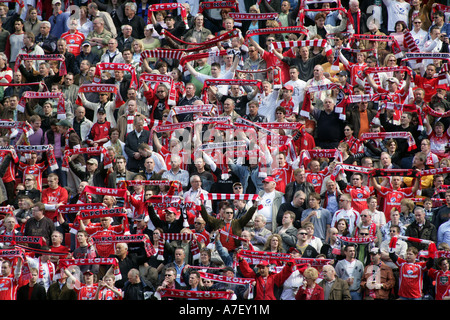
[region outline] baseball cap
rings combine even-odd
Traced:
[[[169,207],[164,210],[167,211],[174,213],[175,214],[179,213],[178,212],[178,210],[174,207]]]
[[[293,247],[292,247],[289,249],[289,253],[295,252],[300,253],[301,253],[297,248]]]
[[[87,270],[82,274],[95,274],[89,269]]]
[[[167,14],[165,18],[164,19],[164,20],[171,19],[175,19],[173,15],[169,14]]]
[[[87,162],[88,163],[90,163],[98,165],[98,160],[94,158],[90,158]]]
[[[397,84],[398,86],[399,84],[399,80],[397,78],[393,77],[390,77],[386,80],[389,82],[393,82]]]
[[[84,46],[89,45],[90,47],[90,42],[88,41],[84,41],[81,46]]]
[[[265,182],[274,182],[275,181],[273,177],[272,176],[268,176],[262,181]]]
[[[70,128],[72,127],[71,123],[67,120],[65,119],[63,119],[59,121],[55,124],[58,126],[66,127]]]
[[[232,185],[233,189],[235,186],[242,186],[242,183],[240,182],[236,182]]]
[[[100,107],[99,109],[98,107],[97,113],[101,113],[106,114],[106,111],[104,107]]]
[[[294,89],[292,85],[284,85],[284,87],[282,88],[293,91]]]
[[[338,72],[337,75],[346,76],[348,76],[348,72],[344,70],[342,70]]]
[[[269,266],[269,264],[267,260],[263,260],[261,261],[256,265],[259,266]]]
[[[61,3],[61,1],[59,0],[52,0],[52,4]]]
[[[379,248],[375,247],[371,249],[369,253],[372,254],[380,254],[381,252]]]

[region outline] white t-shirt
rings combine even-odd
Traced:
[[[272,192],[263,194],[262,199],[260,203],[263,207],[259,210],[258,214],[262,214],[266,217],[267,223],[272,222],[272,216],[273,204],[275,197],[275,191]]]
[[[410,9],[410,4],[407,2],[401,2],[394,0],[383,0],[383,1],[386,6],[388,14],[388,31],[390,32],[394,32],[395,30],[395,25],[397,21],[404,21],[408,26],[408,13]]]

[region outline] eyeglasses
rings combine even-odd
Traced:
[[[307,235],[307,233],[302,233],[304,232],[300,233],[298,234],[300,235]]]
[[[234,189],[242,189],[242,187],[240,186],[236,186],[238,187],[234,187]]]
[[[369,233],[360,233],[360,235],[369,235]]]
[[[414,24],[421,24],[423,22],[419,21],[415,21]]]
[[[172,277],[174,275],[168,274],[163,275],[166,277]]]
[[[158,93],[165,93],[165,91],[163,90],[159,91],[156,92]]]
[[[234,214],[234,212],[225,212],[225,214]]]

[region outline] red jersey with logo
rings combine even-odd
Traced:
[[[442,300],[450,286],[449,277],[450,279],[450,270],[444,272],[443,270],[430,269],[428,272],[429,277],[435,281],[435,300]]]
[[[17,292],[18,286],[19,284],[18,279],[15,278],[13,274],[9,275],[11,276],[4,277],[0,277],[0,301],[11,300],[16,300],[17,296]]]
[[[108,138],[109,140],[109,131],[111,127],[110,122],[106,121],[104,123],[100,123],[98,122],[94,123],[92,127],[88,136],[88,140],[96,141],[104,138]],[[99,146],[101,146],[106,142],[101,142],[103,143],[98,143]]]
[[[448,145],[450,141],[450,137],[447,131],[444,131],[443,135],[439,137],[440,136],[436,136],[435,132],[433,130],[428,136],[428,137],[430,141],[430,148],[431,152],[435,153],[436,155],[443,156],[445,155],[445,147]]]
[[[78,292],[77,300],[94,300],[96,292],[97,292],[98,284],[95,284],[91,285],[83,285]]]
[[[364,186],[362,187],[355,187],[348,185],[347,186],[342,192],[350,194],[352,201],[351,200],[352,205],[351,205],[356,211],[361,212],[365,209],[368,209],[367,199],[370,197],[373,192],[373,187]]]
[[[69,31],[66,32],[61,35],[61,39],[65,39],[67,44],[67,51],[77,56],[80,54],[81,49],[81,45],[85,39],[85,35],[77,30],[73,33]]]
[[[400,210],[400,204],[401,200],[405,198],[412,197],[413,195],[412,187],[406,188],[400,188],[395,190],[381,186],[381,189],[379,193],[383,199],[383,210],[382,210],[385,214],[386,218],[386,222],[390,222],[390,212],[394,207]]]
[[[19,162],[18,168],[23,174],[23,181],[25,180],[25,176],[28,175],[32,175],[36,178],[37,184],[37,189],[41,191],[42,191],[42,176],[43,172],[47,169],[47,166],[45,162],[37,163],[33,165],[27,164],[28,163]]]
[[[90,226],[85,229],[91,237],[96,236],[106,236],[123,235],[124,230],[122,225],[116,225],[112,226],[110,225],[108,229],[104,229],[101,225],[93,224],[95,225]],[[99,257],[108,257],[115,253],[115,243],[109,244],[96,244],[97,253]]]
[[[315,189],[315,192],[320,194],[321,193],[321,189],[324,178],[328,175],[328,170],[325,170],[315,173],[308,171],[305,172],[306,177],[306,181],[312,183]]]
[[[276,190],[284,193],[287,184],[293,181],[293,172],[292,168],[288,165],[286,164],[285,166],[281,168],[277,168],[273,170],[272,175],[276,183]]]
[[[112,290],[107,288],[104,288],[100,290],[98,299],[101,300],[122,300],[122,295],[116,295]],[[122,290],[118,288],[115,288],[120,292],[122,292]]]
[[[416,86],[421,88],[425,90],[425,94],[424,99],[425,102],[429,102],[431,101],[431,97],[436,94],[437,89],[436,89],[439,83],[439,77],[427,78],[417,75],[414,78],[414,82]]]
[[[277,105],[277,107],[279,106],[283,107],[286,111],[286,117],[289,117],[293,115],[293,114],[298,115],[298,111],[299,107],[298,105],[296,106],[292,97],[289,101],[284,100],[284,99],[279,101]]]
[[[426,262],[407,263],[404,259],[398,258],[396,263],[399,268],[399,288],[398,295],[402,297],[409,298],[422,298],[423,278],[424,272],[426,269]]]
[[[69,197],[66,189],[60,186],[59,186],[55,189],[47,188],[42,191],[41,202],[45,204],[51,205],[55,205],[61,203],[67,204],[68,200]],[[49,219],[54,220],[55,217],[56,219],[56,211],[54,210],[47,210],[46,209],[45,214]]]

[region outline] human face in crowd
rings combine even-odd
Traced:
[[[176,279],[176,276],[173,270],[167,270],[165,273],[164,278],[164,282],[165,280],[166,284],[173,284]]]
[[[177,249],[175,252],[174,257],[175,257],[175,261],[178,263],[182,263],[184,261],[185,255],[184,251],[182,250]]]
[[[51,189],[56,189],[59,185],[58,186],[59,181],[58,177],[54,176],[52,176],[47,180],[48,182],[48,184]]]
[[[317,209],[319,207],[320,203],[316,198],[312,197],[310,197],[308,203],[309,201],[309,207],[315,209]]]
[[[304,193],[301,193],[299,192],[295,194],[293,200],[295,206],[297,207],[301,207],[304,203],[306,201],[306,197]]]

